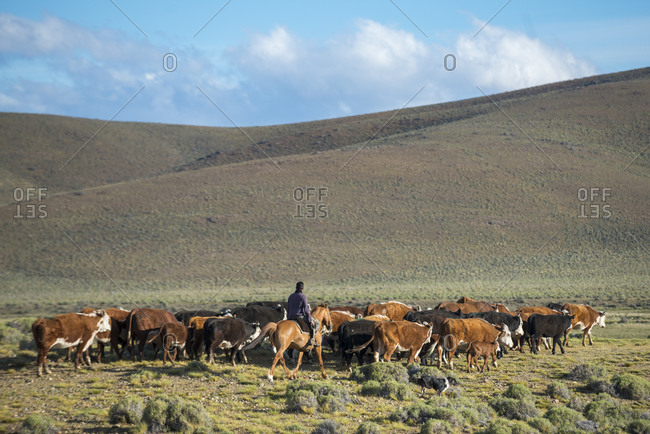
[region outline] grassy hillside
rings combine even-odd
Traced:
[[[362,151],[358,150],[395,113],[385,113],[302,124],[246,129],[248,133],[278,164],[270,163],[238,129],[111,123],[60,173],[55,172],[103,122],[32,115],[3,114],[2,188],[10,202],[12,188],[23,184],[49,187],[46,219],[14,219],[16,203],[0,207],[0,272],[5,283],[0,308],[6,313],[64,310],[81,305],[144,303],[170,307],[241,302],[253,298],[285,297],[295,280],[304,279],[317,300],[363,302],[369,298],[435,301],[464,294],[517,303],[551,299],[597,301],[604,305],[648,308],[650,301],[648,261],[650,245],[650,162],[644,150],[650,138],[650,69],[568,82],[494,96],[503,112],[487,98],[403,110]],[[295,218],[307,203],[294,200],[296,188],[327,188],[326,197],[309,203],[326,209],[325,218]],[[611,218],[580,218],[581,205],[599,207],[608,204]],[[577,196],[580,188],[609,188],[612,196],[583,201]]]

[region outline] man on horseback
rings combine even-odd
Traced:
[[[287,319],[294,320],[302,320],[307,326],[310,336],[310,342],[309,344],[315,347],[319,346],[314,337],[314,326],[306,296],[303,293],[304,285],[302,281],[296,283],[296,291],[289,296],[287,306]]]

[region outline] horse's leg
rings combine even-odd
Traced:
[[[279,335],[276,330],[276,332],[271,340],[271,342],[273,347],[276,351],[272,364],[267,377],[270,381],[274,381],[274,371],[278,361],[280,361],[288,377],[290,377],[290,372],[286,366],[286,363],[283,356],[289,345],[285,343],[280,341]]]
[[[322,353],[322,344],[315,348],[317,356],[320,366],[322,375],[324,379],[327,379],[328,377],[325,370],[323,362]],[[322,338],[321,336],[321,340],[322,342]]]
[[[298,358],[296,364],[296,366],[292,374],[292,379],[296,379],[297,377],[297,373],[301,365],[304,352],[300,351],[299,350]]]

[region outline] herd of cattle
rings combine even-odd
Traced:
[[[340,353],[341,364],[350,368],[353,356],[357,356],[359,364],[363,364],[366,353],[370,350],[375,360],[389,361],[392,355],[408,352],[408,365],[419,359],[424,363],[437,357],[439,369],[444,362],[453,370],[453,357],[458,352],[467,352],[468,372],[484,357],[482,372],[491,356],[494,366],[506,348],[523,350],[527,342],[532,352],[537,354],[542,339],[547,349],[551,338],[553,355],[558,344],[563,354],[570,330],[584,330],[582,344],[592,343],[591,331],[595,324],[605,328],[605,312],[599,312],[587,305],[567,304],[550,304],[546,307],[524,307],[512,312],[502,304],[477,301],[464,297],[455,302],[444,302],[430,310],[394,301],[380,304],[371,303],[363,310],[355,306],[320,307],[326,310],[317,333],[317,341]],[[95,341],[98,347],[97,361],[101,363],[105,346],[109,345],[120,360],[125,350],[143,360],[145,346],[151,343],[157,355],[159,349],[163,350],[163,364],[169,359],[173,363],[180,350],[196,361],[204,351],[207,359],[213,364],[215,349],[224,349],[233,366],[240,355],[247,363],[245,351],[256,347],[268,337],[276,350],[273,333],[280,322],[287,321],[285,302],[251,302],[245,306],[219,311],[182,311],[175,314],[160,309],[138,308],[131,311],[113,308],[104,310],[86,309],[79,313],[69,313],[36,320],[31,327],[37,349],[37,374],[42,377],[43,369],[48,373],[47,354],[51,348],[68,348],[68,358],[76,347],[75,368],[91,362],[88,350]],[[303,352],[313,348],[306,345],[290,347]],[[317,352],[322,368],[321,347],[316,347]]]

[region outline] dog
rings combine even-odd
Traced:
[[[450,377],[443,377],[425,376],[420,377],[411,377],[410,381],[417,385],[421,386],[423,396],[425,393],[425,389],[434,389],[440,397],[441,395],[453,385],[457,385],[458,383],[454,378]]]

